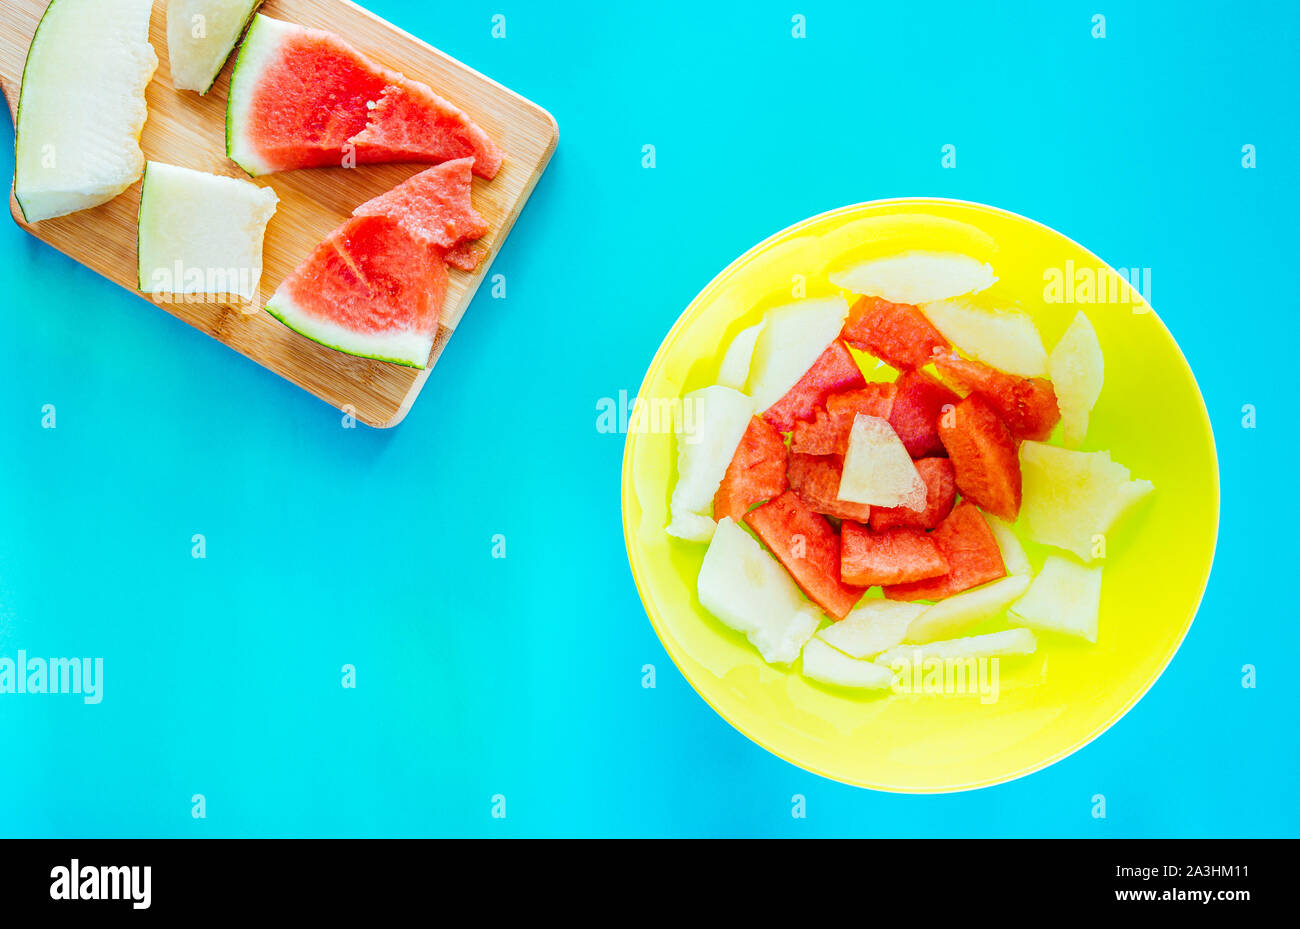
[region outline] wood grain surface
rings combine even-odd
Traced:
[[[464,313],[497,252],[545,168],[559,139],[555,121],[545,110],[347,0],[267,0],[261,11],[269,16],[337,33],[379,63],[423,82],[467,111],[506,152],[506,161],[494,181],[474,180],[473,203],[491,226],[481,244],[489,254],[474,274],[452,270],[440,328],[428,367],[423,371],[334,352],[289,330],[265,312],[246,313],[231,304],[200,302],[159,302],[143,295],[142,313],[165,310],[336,407],[375,427],[391,427],[403,419]],[[310,169],[266,176],[254,182],[274,189],[281,202],[266,234],[262,294],[268,296],[302,259],[359,204],[386,191],[427,166],[383,165],[343,169]],[[155,0],[150,38],[161,63],[146,95],[150,113],[140,141],[147,159],[248,179],[224,154],[225,108],[233,57],[207,96],[173,89],[167,52],[165,0]],[[13,218],[32,234],[119,285],[136,293],[136,226],[140,189],[139,182],[102,207],[29,225],[11,196]],[[5,0],[0,11],[0,87],[15,115],[26,54],[47,0]]]

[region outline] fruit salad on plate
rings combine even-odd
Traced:
[[[724,624],[744,634],[768,663],[799,666],[807,678],[842,687],[887,691],[897,668],[924,656],[953,660],[1033,654],[1039,633],[1097,642],[1105,534],[1154,487],[1101,451],[1080,451],[1103,383],[1104,364],[1098,338],[1086,314],[1080,311],[1049,353],[1031,317],[1020,310],[987,308],[975,296],[997,281],[993,267],[961,254],[914,251],[869,261],[830,275],[831,282],[850,296],[804,299],[770,310],[762,321],[734,336],[712,385],[685,395],[678,439],[678,471],[666,532],[683,543],[708,544],[697,582],[700,604]],[[1021,538],[1050,548],[1036,574]],[[992,618],[1005,628],[970,635]]]

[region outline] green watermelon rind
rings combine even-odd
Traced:
[[[281,47],[280,37],[299,28],[256,12],[247,29],[231,75],[226,114],[226,156],[251,177],[274,173],[277,169],[261,160],[256,153],[256,147],[246,135],[247,112],[251,102],[251,97],[260,77]]]
[[[314,318],[303,312],[287,294],[278,291],[265,306],[266,311],[289,329],[316,343],[348,355],[396,364],[420,370],[425,369],[432,349],[432,340],[423,351],[423,357],[417,362],[408,357],[397,357],[401,352],[381,348],[386,340],[392,345],[396,340],[365,336],[358,333],[351,333],[343,327],[323,321],[326,325],[341,333],[363,341],[373,339],[374,345],[345,344],[347,340],[326,334],[325,327],[314,327],[307,321]]]

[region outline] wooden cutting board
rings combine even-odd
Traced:
[[[506,152],[506,162],[493,182],[474,178],[473,203],[492,229],[481,242],[489,254],[473,275],[452,269],[440,329],[427,369],[423,371],[337,353],[289,330],[265,312],[247,314],[228,304],[147,301],[141,312],[164,310],[373,427],[391,427],[403,419],[456,327],[554,151],[558,138],[557,124],[547,111],[346,0],[267,0],[261,12],[275,18],[335,32],[381,64],[423,82],[467,111]],[[302,259],[359,204],[392,188],[427,165],[387,165],[294,171],[260,178],[254,182],[274,189],[281,202],[266,234],[262,293],[268,296]],[[166,38],[166,1],[154,4],[150,38],[161,63],[146,95],[150,113],[140,141],[147,159],[246,179],[246,175],[224,155],[225,107],[233,56],[206,97],[172,88]],[[28,225],[11,196],[11,213],[27,231],[116,283],[136,293],[136,227],[140,184],[99,208]],[[0,87],[15,115],[27,50],[48,0],[4,0],[0,13]]]

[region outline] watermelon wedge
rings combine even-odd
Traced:
[[[865,523],[870,519],[873,509],[871,505],[838,500],[838,493],[842,475],[842,459],[835,455],[821,456],[794,454],[790,458],[788,469],[789,486],[808,509],[821,514]]]
[[[462,251],[462,246],[483,236],[488,230],[488,223],[472,208],[471,197],[473,159],[463,158],[450,161],[417,174],[390,191],[362,204],[353,211],[354,216],[384,216],[394,219],[419,239],[451,256]]]
[[[1061,416],[1052,382],[1044,378],[1026,378],[1004,373],[979,362],[962,358],[952,353],[935,356],[934,362],[941,375],[964,389],[981,394],[1007,426],[1014,438],[1042,441],[1049,437]]]
[[[227,110],[227,155],[252,176],[302,168],[400,161],[438,163],[464,157],[474,158],[474,173],[491,180],[502,163],[502,152],[466,114],[427,87],[375,63],[338,36],[256,14],[250,26],[232,73]]]
[[[736,522],[743,521],[744,515],[754,504],[780,495],[788,486],[786,471],[788,454],[783,438],[777,430],[760,417],[754,416],[751,420],[737,448],[714,497],[713,516],[716,521],[729,516]]]
[[[894,528],[908,527],[926,530],[937,528],[950,512],[956,499],[956,486],[952,462],[945,458],[934,457],[915,460],[915,466],[926,486],[926,504],[924,510],[913,510],[906,507],[872,507],[870,518],[870,527],[878,532]]]
[[[910,601],[919,599],[940,600],[971,588],[1006,576],[1006,570],[999,546],[986,518],[972,502],[962,501],[952,511],[939,527],[927,536],[936,543],[949,565],[948,572],[940,576],[883,587],[884,595],[889,599]]]
[[[388,216],[362,216],[352,218],[334,232],[282,283],[266,306],[268,312],[293,330],[325,346],[350,354],[424,369],[432,350],[447,282],[446,268],[438,251]]]
[[[913,458],[922,458],[945,453],[939,436],[938,421],[945,407],[957,405],[961,397],[921,370],[909,370],[903,372],[895,382],[897,392],[889,416],[890,423]]]
[[[798,421],[812,421],[831,393],[865,387],[865,379],[844,343],[837,340],[829,345],[795,385],[763,414],[764,418],[782,432],[790,432]]]
[[[859,523],[847,521],[842,525],[841,578],[843,583],[865,587],[913,582],[946,575],[950,567],[947,559],[931,536],[922,530],[911,528],[896,528],[874,533]]]
[[[804,506],[795,494],[788,491],[747,513],[745,521],[784,566],[807,596],[835,619],[843,619],[862,597],[865,589],[844,584],[840,579],[840,539],[826,519]]]
[[[901,370],[921,367],[929,363],[934,352],[948,349],[950,344],[915,305],[892,303],[876,296],[863,296],[852,307],[841,337],[850,344]]]
[[[817,410],[814,420],[795,422],[791,447],[792,451],[812,455],[844,455],[847,449],[854,419],[858,413],[888,419],[891,411],[896,388],[892,382],[871,382],[862,388],[829,395],[825,401],[825,408]]]

